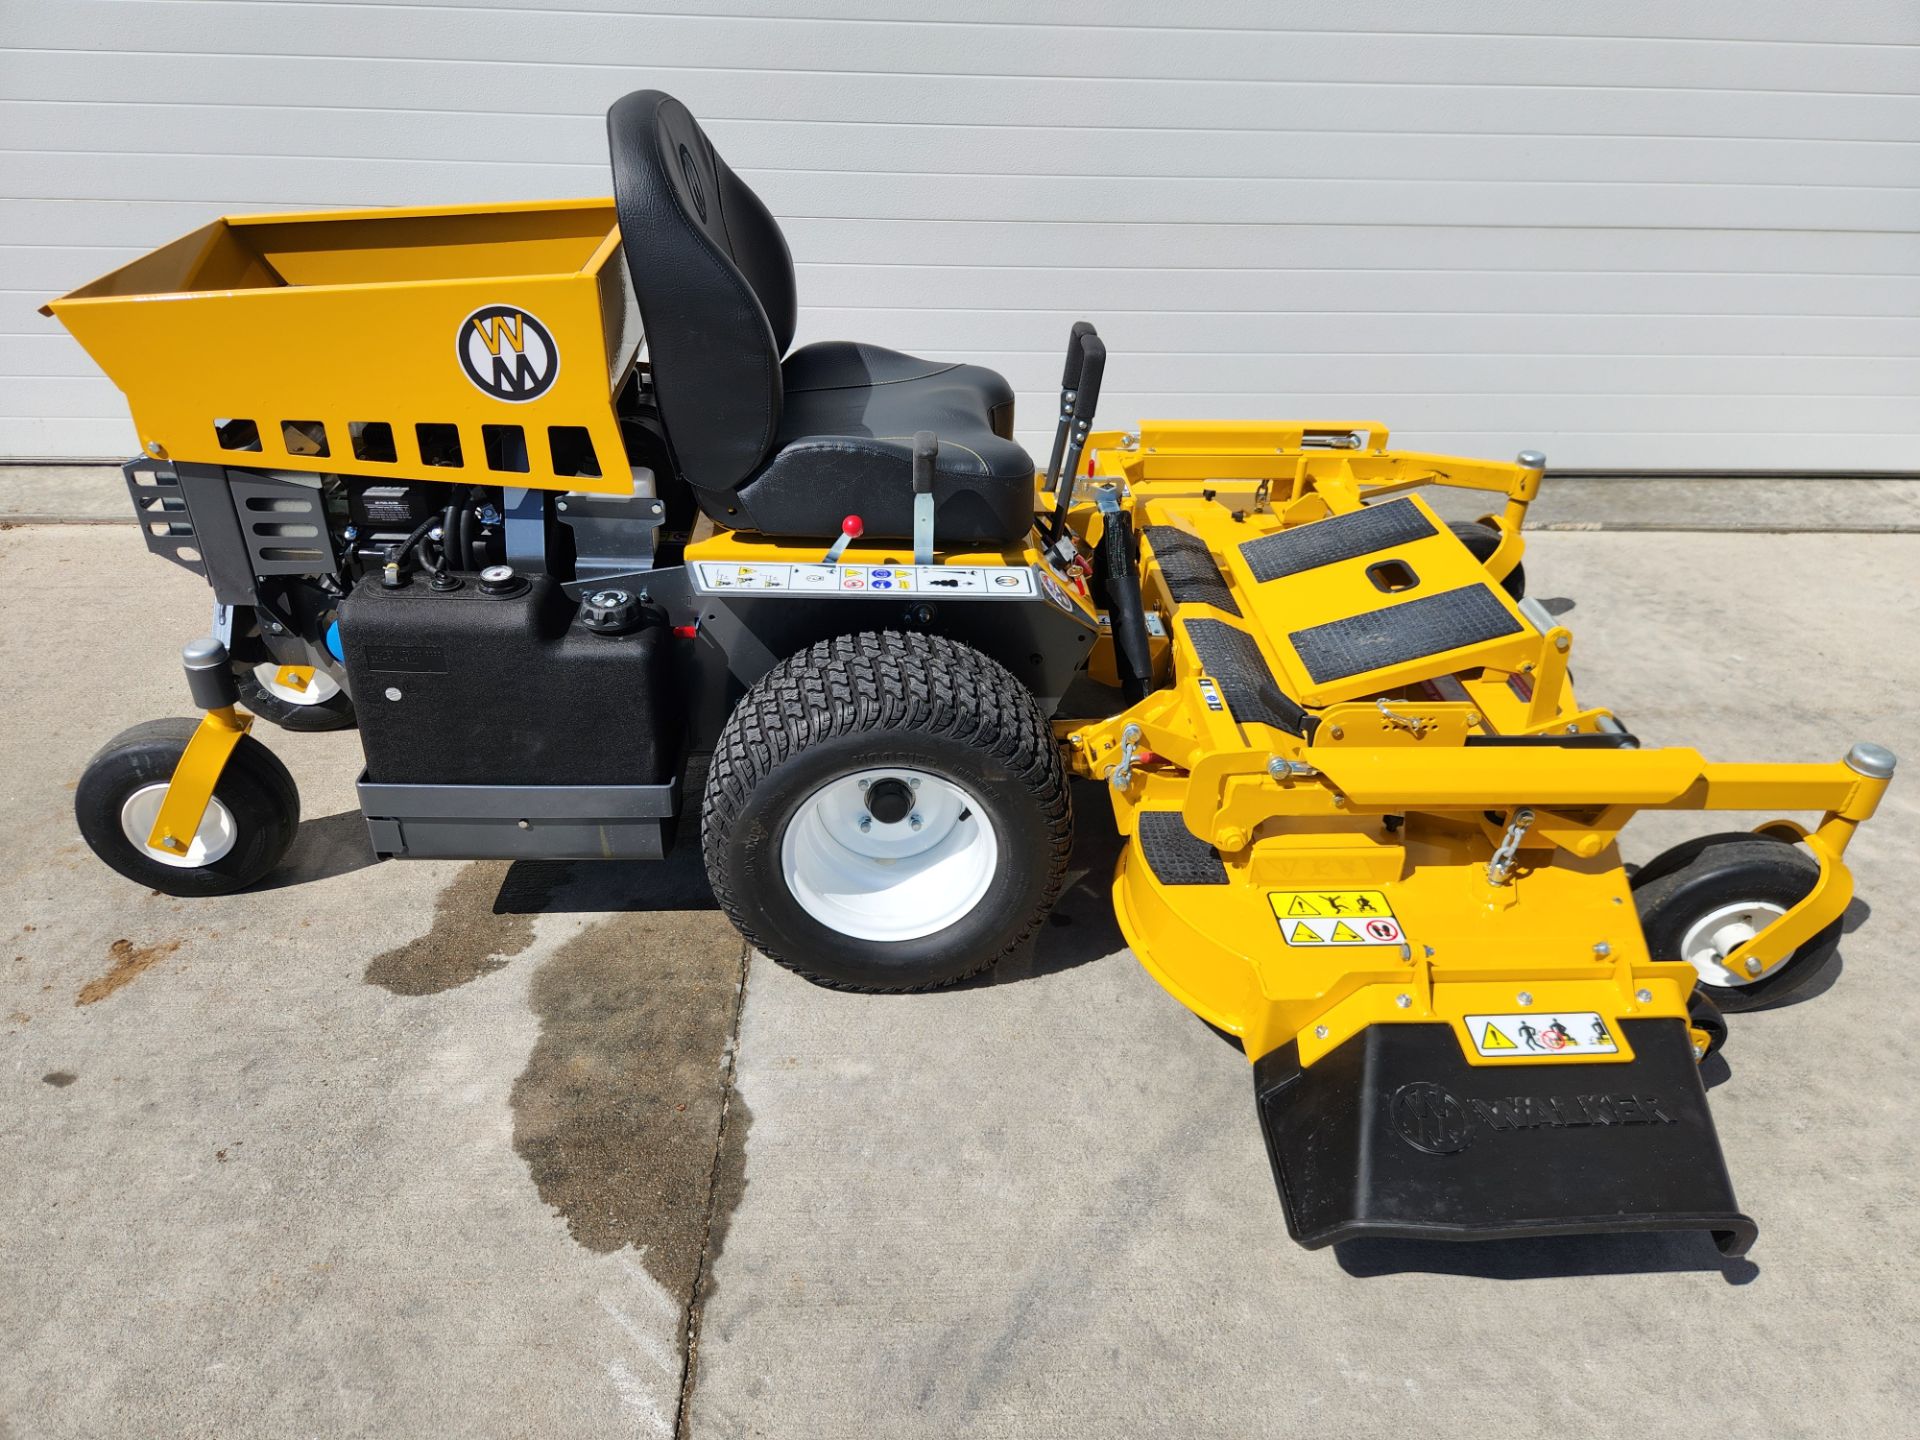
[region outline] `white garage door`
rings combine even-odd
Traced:
[[[1622,0],[1606,5],[1480,0],[1080,0],[465,0],[359,3],[173,0],[2,0],[0,16],[0,456],[121,455],[134,443],[117,393],[36,304],[222,211],[606,193],[602,111],[623,91],[653,85],[681,96],[785,225],[799,267],[803,340],[843,336],[998,365],[1020,389],[1023,439],[1043,445],[1069,321],[1095,318],[1113,353],[1102,415],[1379,418],[1410,445],[1500,456],[1536,444],[1561,468],[1920,469],[1920,3],[1900,0]]]

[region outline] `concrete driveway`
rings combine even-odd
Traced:
[[[1126,956],[1103,895],[1114,842],[1098,790],[1082,790],[1076,883],[1034,948],[987,983],[928,997],[857,997],[819,990],[746,953],[708,898],[693,853],[652,865],[371,864],[354,807],[355,737],[265,735],[300,781],[306,818],[286,872],[259,894],[185,903],[134,888],[93,861],[71,827],[71,788],[92,749],[129,723],[184,711],[175,648],[204,625],[204,585],[142,552],[129,527],[41,525],[0,530],[0,713],[8,742],[0,892],[0,1436],[968,1436],[1545,1434],[1912,1435],[1919,1405],[1920,1237],[1913,1122],[1920,1061],[1903,974],[1919,911],[1920,793],[1906,776],[1852,851],[1861,889],[1833,984],[1808,1002],[1741,1018],[1709,1078],[1730,1166],[1762,1238],[1748,1261],[1723,1262],[1704,1237],[1607,1238],[1474,1247],[1385,1244],[1308,1254],[1286,1240],[1240,1057],[1174,1003]],[[1617,706],[1643,736],[1731,758],[1835,758],[1857,737],[1920,755],[1920,535],[1627,534],[1541,533],[1527,555],[1533,594],[1569,600],[1583,692]],[[1717,823],[1659,815],[1628,832],[1630,859]]]

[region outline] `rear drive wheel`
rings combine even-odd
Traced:
[[[281,728],[295,732],[318,732],[350,728],[357,723],[353,703],[333,677],[317,667],[304,690],[280,681],[281,666],[278,662],[270,660],[254,664],[239,662],[234,668],[240,701],[249,711]]]
[[[1834,952],[1842,924],[1837,920],[1759,978],[1736,972],[1722,963],[1726,955],[1809,894],[1819,875],[1818,862],[1804,849],[1780,838],[1746,832],[1704,836],[1666,851],[1640,870],[1631,883],[1648,947],[1655,960],[1687,960],[1696,970],[1701,987],[1721,1012],[1747,1011],[1788,998],[1814,980]]]
[[[146,843],[174,770],[198,724],[190,719],[162,719],[138,725],[116,737],[90,760],[76,789],[75,810],[80,833],[97,857],[121,875],[168,895],[205,896],[230,893],[257,882],[279,862],[292,840],[300,819],[297,789],[283,764],[259,741],[243,735],[230,757],[186,855],[174,855]]]
[[[1060,891],[1072,835],[1067,780],[1048,727],[1034,699],[1005,669],[979,652],[941,637],[887,632],[844,637],[819,644],[777,666],[741,700],[719,739],[707,782],[703,841],[708,876],[722,907],[748,940],[776,961],[824,984],[860,990],[915,990],[950,984],[990,965],[1030,935]]]
[[[1457,521],[1449,523],[1449,529],[1482,564],[1490,558],[1501,542],[1501,533],[1489,525],[1475,521]],[[1524,563],[1516,561],[1514,567],[1500,583],[1510,597],[1517,601],[1525,597],[1526,589]]]

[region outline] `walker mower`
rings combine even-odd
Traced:
[[[1569,629],[1523,592],[1521,526],[1546,462],[1530,451],[1509,465],[1393,451],[1376,423],[1148,422],[1127,433],[1091,429],[1106,350],[1090,325],[1073,327],[1051,460],[1041,473],[1013,437],[1013,390],[993,371],[834,340],[793,349],[796,276],[778,227],[676,100],[643,90],[612,107],[613,200],[223,218],[48,306],[129,397],[143,452],[124,473],[149,549],[205,577],[215,593],[213,634],[186,647],[190,694],[204,717],[137,726],[96,755],[77,788],[79,828],[107,866],[170,895],[216,895],[258,882],[295,835],[296,788],[236,702],[294,730],[357,722],[366,760],[358,796],[380,857],[661,857],[701,772],[700,831],[713,892],[741,933],[772,958],[830,986],[907,991],[959,981],[1025,941],[1060,891],[1071,839],[1069,775],[1102,781],[1124,842],[1111,893],[1139,961],[1174,997],[1243,1046],[1290,1233],[1308,1247],[1363,1235],[1457,1238],[1696,1228],[1738,1254],[1755,1234],[1735,1203],[1695,1066],[1725,1035],[1720,1017],[1800,988],[1833,945],[1852,890],[1842,851],[1889,784],[1894,757],[1865,743],[1834,764],[1717,764],[1686,748],[1643,748],[1613,712],[1575,698]],[[1629,875],[1614,842],[1638,809],[1811,811],[1816,816],[1683,844]],[[1488,492],[1502,503],[1478,524],[1445,524],[1416,491],[1434,484]]]

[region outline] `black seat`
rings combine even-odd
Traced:
[[[618,100],[608,117],[617,212],[645,329],[657,403],[676,468],[708,515],[733,528],[785,536],[823,537],[837,533],[845,516],[858,513],[869,537],[901,540],[912,536],[911,445],[915,432],[930,429],[940,440],[933,484],[936,534],[942,545],[1007,543],[1024,537],[1034,521],[1034,464],[1012,437],[1014,394],[1001,375],[979,366],[928,361],[879,347],[840,341],[815,343],[788,354],[797,316],[791,255],[769,211],[721,159],[687,109],[665,93],[645,89]]]

